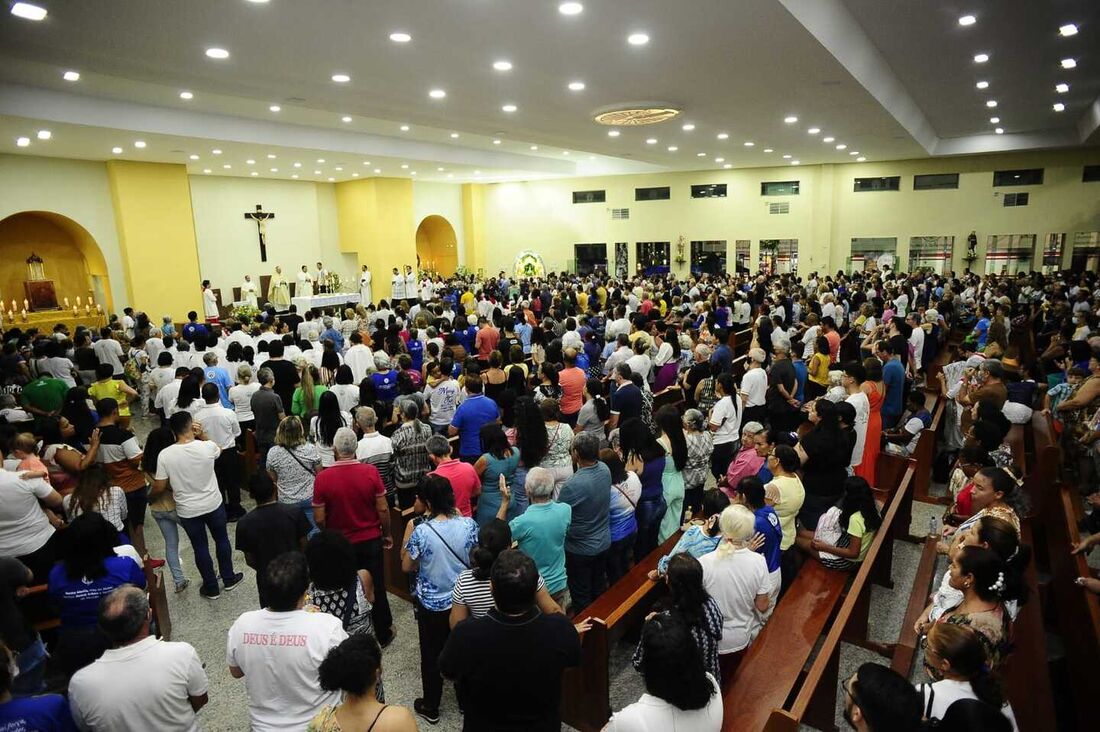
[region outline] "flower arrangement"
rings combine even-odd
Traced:
[[[231,314],[234,319],[240,321],[247,319],[254,322],[259,316],[261,311],[256,307],[249,304],[243,304],[233,307]]]
[[[331,271],[328,276],[326,285],[330,293],[338,293],[343,292],[343,281],[339,274]]]

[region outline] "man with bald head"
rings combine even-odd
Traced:
[[[190,732],[200,729],[195,715],[208,701],[208,680],[195,649],[189,643],[161,641],[150,634],[151,609],[145,591],[128,583],[116,589],[100,601],[98,625],[112,646],[94,663],[80,670],[72,677],[69,687],[70,706],[76,725],[82,730],[110,730],[114,732],[144,732],[148,730]]]

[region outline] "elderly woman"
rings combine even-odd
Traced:
[[[756,421],[752,421],[743,425],[741,432],[741,448],[730,464],[723,480],[719,482],[719,488],[732,498],[736,497],[736,487],[742,478],[757,475],[764,464],[766,458],[758,454],[756,447],[756,437],[767,432],[762,424]]]
[[[509,521],[513,539],[519,549],[532,558],[547,586],[547,590],[558,605],[565,608],[567,595],[567,578],[565,566],[565,536],[571,521],[572,510],[570,506],[552,500],[555,487],[554,475],[544,468],[534,467],[527,472],[524,489],[529,504],[524,512]],[[503,498],[496,517],[504,520],[507,516],[512,492],[506,484],[499,487]]]

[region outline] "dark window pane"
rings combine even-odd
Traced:
[[[893,191],[898,191],[900,188],[900,176],[890,176],[886,177],[858,178],[854,179],[854,192]]]
[[[799,181],[774,181],[772,182],[761,182],[761,196],[795,195],[799,195]]]
[[[573,204],[586,203],[604,203],[606,200],[606,194],[605,190],[591,190],[587,191],[573,191]]]
[[[1082,182],[1100,182],[1100,165],[1085,165],[1083,171]]]
[[[706,184],[704,185],[691,185],[691,196],[694,198],[718,198],[727,196],[727,184]]]
[[[635,201],[669,200],[670,196],[670,187],[663,187],[635,188]]]
[[[937,174],[915,175],[913,184],[914,190],[923,190],[956,189],[959,187],[959,174],[955,173],[949,173],[945,174]]]
[[[1042,185],[1044,176],[1044,169],[1040,168],[1036,169],[1027,169],[994,171],[993,176],[993,186],[998,187],[1009,186]]]

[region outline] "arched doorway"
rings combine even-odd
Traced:
[[[437,215],[429,215],[421,221],[416,232],[416,249],[419,269],[437,272],[446,277],[454,274],[458,265],[458,257],[457,238],[453,227],[444,217]]]
[[[74,304],[77,296],[86,301],[89,295],[108,312],[114,310],[106,263],[100,248],[86,229],[68,217],[50,211],[25,211],[0,219],[0,299],[9,303],[14,299],[21,302],[25,297],[23,284],[27,279],[27,259],[33,252],[42,259],[46,278],[53,281],[58,302],[62,304],[66,297]]]

